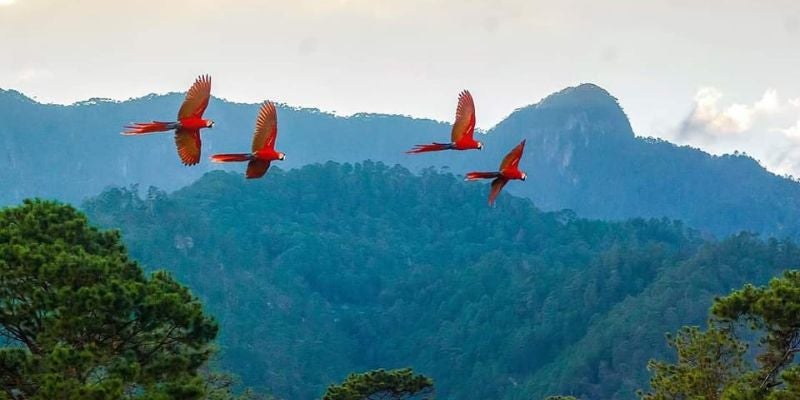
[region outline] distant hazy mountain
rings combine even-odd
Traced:
[[[660,140],[636,137],[616,99],[595,85],[587,84],[558,92],[533,105],[518,110],[484,135],[485,151],[408,155],[402,153],[414,144],[449,138],[449,124],[398,116],[363,114],[342,118],[311,109],[279,108],[279,148],[287,153],[287,160],[279,165],[285,169],[324,161],[355,162],[368,159],[405,166],[416,172],[427,166],[446,167],[457,175],[473,169],[495,168],[504,154],[524,137],[529,141],[522,164],[530,179],[522,184],[509,185],[508,191],[531,199],[544,210],[572,209],[584,217],[618,219],[637,216],[677,218],[708,232],[723,234],[744,229],[781,236],[800,237],[800,184],[772,174],[748,156],[712,156],[697,149],[681,147]],[[133,120],[172,119],[183,97],[179,94],[147,97],[123,102],[96,100],[65,106],[39,104],[14,91],[0,91],[0,180],[4,189],[0,194],[0,204],[15,202],[25,197],[40,196],[77,201],[110,185],[138,184],[172,190],[190,183],[210,169],[221,168],[204,160],[200,166],[188,168],[179,165],[170,134],[133,138],[117,135],[123,124]],[[258,106],[214,99],[206,114],[217,121],[216,127],[204,134],[204,154],[247,150]],[[477,100],[478,119],[481,107],[481,98]]]
[[[488,133],[497,140],[490,149],[509,148],[520,136],[528,138],[529,147],[522,165],[533,180],[528,184],[513,186],[510,191],[533,199],[537,206],[550,210],[568,208],[585,217],[611,219],[634,217],[668,217],[684,220],[688,225],[719,234],[736,232],[743,229],[780,236],[800,237],[800,183],[770,173],[750,157],[739,155],[713,156],[691,147],[680,147],[659,139],[635,137],[626,117],[614,98],[595,85],[581,85],[549,96],[538,104],[518,110]]]
[[[208,161],[207,156],[215,152],[241,152],[249,149],[258,106],[213,99],[206,114],[216,122],[215,128],[204,131],[203,159],[198,167],[183,167],[178,160],[171,133],[128,138],[119,134],[124,125],[132,121],[151,120],[173,120],[183,98],[182,94],[154,95],[123,102],[92,100],[69,106],[40,104],[14,91],[0,91],[0,181],[6,189],[0,193],[0,204],[7,204],[32,196],[50,197],[74,202],[98,193],[107,186],[137,184],[171,190],[187,185],[209,170],[222,167]],[[280,107],[278,148],[287,153],[287,160],[280,164],[283,169],[329,160],[352,161],[373,158],[397,164],[407,159],[402,150],[418,141],[449,134],[446,124],[397,116],[359,115],[349,118],[341,118],[315,110]],[[420,158],[418,165],[429,165],[428,161]]]

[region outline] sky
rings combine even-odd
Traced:
[[[136,0],[0,0],[0,88],[16,89],[42,102],[66,104],[95,97],[121,99],[174,91],[185,91],[197,75],[208,72],[214,79],[214,95],[238,102],[257,102],[266,99],[348,115],[359,112],[389,113],[452,121],[458,91],[469,88],[475,98],[479,128],[489,129],[517,108],[536,102],[550,93],[585,82],[597,83],[618,98],[639,136],[654,136],[714,153],[747,152],[775,173],[800,175],[800,0],[607,0],[499,0],[489,1],[467,0]]]

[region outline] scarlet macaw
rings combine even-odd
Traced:
[[[133,123],[126,128],[122,135],[141,135],[175,130],[175,141],[179,157],[184,165],[194,165],[199,163],[201,152],[201,146],[200,129],[213,127],[214,121],[202,118],[210,100],[211,80],[208,75],[199,76],[187,93],[186,97],[177,115],[177,122],[167,122],[155,121],[143,123]]]
[[[527,177],[526,173],[519,170],[519,163],[524,151],[525,141],[524,140],[508,153],[502,161],[498,172],[468,172],[465,179],[471,181],[481,179],[494,179],[491,184],[491,191],[489,197],[489,205],[493,205],[497,197],[501,190],[506,184],[510,180],[516,179],[525,181]]]
[[[266,102],[261,106],[257,120],[251,148],[252,153],[242,153],[216,154],[211,156],[211,161],[219,163],[249,161],[246,173],[248,179],[263,177],[270,165],[271,161],[285,159],[285,154],[281,152],[277,152],[274,148],[277,135],[277,113],[274,104],[270,102]]]
[[[450,143],[439,143],[435,142],[431,144],[421,145],[417,145],[406,153],[412,154],[435,151],[450,150],[459,150],[482,149],[482,143],[473,139],[475,124],[475,108],[472,96],[466,89],[460,93],[455,120],[452,129]]]

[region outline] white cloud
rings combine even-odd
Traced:
[[[781,103],[776,90],[772,89],[766,90],[761,99],[751,105],[736,103],[723,107],[721,101],[725,95],[718,89],[713,87],[702,87],[695,96],[695,108],[685,122],[683,134],[691,134],[691,131],[702,131],[703,133],[715,135],[740,134],[752,129],[757,120],[765,116],[778,112],[785,107]]]
[[[672,139],[681,144],[686,144],[698,147],[715,154],[733,153],[734,151],[745,152],[758,160],[766,167],[776,173],[800,176],[800,98],[790,98],[783,101],[775,89],[767,89],[759,99],[750,104],[726,102],[723,91],[713,87],[702,87],[695,95],[693,109],[682,123]]]
[[[768,89],[759,101],[755,103],[754,108],[757,111],[768,113],[774,112],[780,110],[780,104],[777,92],[775,89]]]
[[[794,125],[784,129],[778,130],[783,133],[786,137],[794,141],[800,146],[800,119]]]

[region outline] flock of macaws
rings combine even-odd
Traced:
[[[142,123],[133,123],[125,127],[122,135],[142,135],[175,130],[175,140],[178,154],[184,166],[199,164],[201,153],[201,141],[200,130],[204,128],[212,128],[214,124],[212,120],[204,119],[203,115],[209,103],[211,90],[211,80],[208,75],[199,76],[189,90],[174,122],[155,121]],[[214,154],[209,158],[214,162],[222,163],[231,162],[248,162],[246,177],[249,179],[262,177],[267,171],[272,161],[284,160],[285,154],[274,149],[277,136],[277,112],[273,103],[265,102],[260,108],[253,137],[250,153],[236,153]],[[436,151],[482,149],[482,143],[474,139],[475,117],[475,107],[471,94],[466,90],[460,93],[456,116],[449,143],[434,143],[416,146],[406,153],[413,154]],[[493,205],[499,193],[509,180],[525,180],[527,175],[519,169],[519,163],[524,151],[525,139],[504,157],[497,172],[468,172],[465,180],[492,179],[489,204]]]

